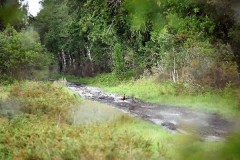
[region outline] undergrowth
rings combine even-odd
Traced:
[[[14,83],[11,87],[8,98],[9,101],[14,101],[19,105],[19,109],[24,113],[38,115],[47,115],[51,117],[60,116],[62,120],[65,115],[64,113],[68,111],[71,107],[79,103],[80,103],[80,99],[75,95],[67,90],[65,86],[61,83],[51,83],[24,81],[26,82],[20,82]]]
[[[0,115],[0,159],[150,159],[170,159],[174,151],[170,149],[168,144],[172,141],[173,136],[157,126],[149,124],[123,114],[111,108],[93,102],[89,102],[81,100],[75,95],[67,90],[62,84],[56,83],[34,82],[27,81],[13,84],[7,89],[0,87],[1,95],[8,95],[3,101],[12,101],[17,102],[12,104],[18,106],[13,108],[21,111],[21,113],[10,116]],[[65,119],[61,121],[61,125],[59,125],[58,117],[54,116],[60,112]],[[6,105],[1,105],[0,112],[9,107],[8,103],[3,103]],[[74,111],[74,115],[71,115],[72,111]],[[71,118],[71,123],[68,122]]]
[[[68,92],[64,86],[58,83],[29,82],[22,82],[6,87],[0,87],[0,93],[2,101],[8,101],[12,99],[19,102],[14,104],[26,109],[21,110],[22,114],[17,114],[10,117],[0,115],[0,159],[44,159],[48,160],[53,159],[59,160],[68,159],[74,160],[83,159],[130,159],[164,159],[168,160],[205,159],[239,159],[239,150],[240,146],[239,135],[234,136],[227,140],[225,145],[221,142],[203,142],[198,138],[193,136],[194,138],[187,136],[183,138],[178,135],[171,134],[157,126],[126,115],[106,106],[103,106],[95,102],[80,101],[74,94]],[[68,113],[67,110],[71,111],[77,108],[75,111],[78,118],[74,119],[79,123],[69,123],[69,121],[61,121],[61,126],[53,116],[56,111],[64,111],[62,115],[67,115],[73,118],[75,117]],[[7,106],[1,105],[0,109],[1,113]],[[84,121],[92,122],[86,124]],[[108,116],[113,118],[107,118]]]
[[[150,138],[150,135],[145,135],[142,133],[151,132],[157,135],[157,131],[164,132],[157,128],[148,130],[147,128],[152,128],[145,124],[141,124],[140,122],[129,117],[124,116],[117,120],[106,124],[94,124],[86,126],[80,126],[76,127],[65,124],[58,128],[54,122],[45,117],[38,117],[34,115],[23,115],[25,116],[16,117],[10,120],[1,122],[0,135],[0,159],[14,159],[18,158],[27,159],[99,159],[148,159],[161,158],[159,157],[170,159],[169,155],[167,146],[162,147],[164,154],[160,155],[158,152],[154,152],[154,139],[164,144],[167,140],[159,141],[161,137],[153,138],[155,137]],[[135,125],[143,128],[137,128],[131,129],[131,127]],[[163,138],[170,139],[171,135],[165,136]]]

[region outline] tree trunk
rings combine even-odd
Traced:
[[[63,72],[63,67],[62,60],[61,53],[58,52],[58,57],[59,67],[59,71],[60,73]]]
[[[72,69],[72,58],[70,54],[68,54],[69,58],[69,65]]]
[[[94,68],[93,61],[91,53],[91,47],[88,47],[87,45],[85,46],[87,50],[87,55],[90,62],[90,64],[92,75],[94,72]]]
[[[175,84],[177,80],[177,76],[176,65],[176,57],[175,50],[173,50],[173,54],[174,52],[173,57],[173,70],[172,75],[173,81]]]
[[[63,50],[63,48],[61,53],[62,61],[62,71],[65,72],[66,72],[66,56]]]
[[[74,57],[72,58],[73,70],[77,69],[76,68],[76,61]]]

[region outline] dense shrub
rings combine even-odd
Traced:
[[[9,26],[2,32],[0,32],[0,80],[19,79],[24,79],[27,77],[33,77],[33,70],[37,70],[39,71],[43,69],[47,69],[48,64],[51,60],[51,58],[47,53],[46,49],[40,44],[40,40],[38,34],[32,30],[22,31],[23,32],[18,32],[13,28]]]
[[[37,115],[46,115],[53,116],[57,114],[61,114],[69,110],[71,106],[78,104],[80,102],[78,97],[72,93],[71,93],[60,83],[55,83],[33,82],[28,81],[24,82],[18,82],[12,85],[8,99],[17,101],[20,105],[20,109],[25,113]]]

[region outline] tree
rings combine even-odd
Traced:
[[[24,26],[26,25],[27,13],[27,5],[22,4],[22,1],[14,0],[1,0],[0,3],[0,30],[2,30],[9,24],[15,27],[15,29],[19,30]]]
[[[16,79],[20,79],[28,77],[32,75],[34,69],[40,70],[47,66],[47,65],[50,61],[50,57],[47,56],[47,52],[45,48],[40,44],[38,36],[36,32],[32,31],[27,31],[17,32],[13,27],[9,26],[7,26],[7,28],[2,32],[0,32],[0,69],[1,79],[12,78]]]
[[[41,39],[48,49],[58,57],[60,71],[64,73],[72,73],[83,76],[91,76],[98,73],[114,71],[119,74],[125,72],[132,73],[132,76],[138,77],[146,70],[153,74],[153,68],[157,68],[158,72],[160,76],[164,75],[176,82],[178,81],[192,81],[195,83],[201,83],[197,80],[205,81],[203,77],[207,77],[213,81],[218,78],[213,78],[218,67],[225,76],[227,72],[225,63],[231,64],[230,68],[234,68],[236,62],[240,67],[238,46],[239,42],[238,37],[238,25],[231,16],[233,13],[232,7],[225,9],[222,4],[216,1],[174,0],[127,0],[123,1],[115,0],[100,1],[86,0],[81,1],[75,0],[63,0],[59,1],[51,0],[43,0],[43,9],[36,19],[36,26],[38,27]],[[228,57],[233,57],[229,55],[231,54],[235,56],[230,63]],[[230,6],[229,2],[222,0],[226,6]],[[229,48],[223,51],[219,51],[219,46],[222,48]],[[194,74],[193,70],[197,70],[200,66],[204,66]],[[228,43],[232,45],[230,50]],[[230,79],[223,83],[229,83]],[[218,11],[222,9],[223,13]]]

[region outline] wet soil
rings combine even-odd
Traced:
[[[173,133],[193,134],[197,134],[202,138],[206,140],[224,140],[229,133],[233,131],[234,125],[233,120],[226,119],[217,114],[204,112],[205,111],[196,110],[183,107],[180,107],[164,105],[149,103],[144,102],[134,98],[126,97],[126,100],[121,100],[122,97],[116,94],[111,94],[103,92],[100,88],[95,87],[91,87],[86,85],[74,83],[67,83],[68,88],[78,93],[82,97],[94,101],[96,101],[107,104],[116,108],[122,111],[130,114],[143,120],[148,121],[163,127],[169,131]]]

